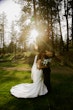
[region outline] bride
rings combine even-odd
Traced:
[[[43,95],[44,95],[48,92],[47,88],[44,83],[43,74],[43,73],[42,69],[38,69],[37,64],[39,67],[39,63],[40,59],[39,60],[37,55],[36,54],[34,61],[31,71],[31,77],[33,81],[33,83],[25,83],[19,84],[11,88],[10,91],[12,95],[18,98],[32,98],[37,97]]]

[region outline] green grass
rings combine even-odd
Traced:
[[[0,64],[0,67],[21,67],[30,68],[31,65],[27,64],[22,61],[12,62],[7,62],[9,61],[5,62],[1,62]]]
[[[51,77],[51,81],[52,89],[51,93],[44,96],[36,97],[38,98],[18,99],[16,98],[10,94],[10,90],[12,86],[22,83],[32,83],[32,81],[30,77],[30,71],[20,71],[12,70],[8,70],[8,66],[6,70],[0,69],[0,110],[69,110],[73,110],[73,70],[67,67],[52,67]],[[24,66],[25,68],[29,65],[25,66],[27,65]],[[7,63],[4,64],[7,65],[9,64]],[[18,66],[19,68],[19,65]],[[49,108],[50,106],[50,109]]]

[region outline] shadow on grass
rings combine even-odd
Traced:
[[[11,98],[8,102],[3,105],[0,106],[0,110],[50,110],[49,99],[48,101],[48,96],[44,95],[46,96],[43,96],[35,98],[25,99],[20,99],[22,98],[18,99],[16,98],[11,96]]]
[[[54,109],[55,110],[72,110],[73,108],[73,74],[65,74],[63,73],[59,74],[61,73],[57,73],[53,74],[53,72],[51,76],[52,78],[51,82],[52,84],[52,91],[49,97],[50,103],[50,105],[52,105]]]

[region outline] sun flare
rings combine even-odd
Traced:
[[[32,29],[34,30],[31,30],[30,35],[28,38],[28,45],[33,44],[35,44],[38,34],[37,30],[36,29]]]

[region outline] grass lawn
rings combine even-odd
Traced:
[[[28,71],[21,70],[7,69],[9,68],[9,64],[10,65],[12,69],[13,67],[14,66],[8,63],[7,62],[6,64],[0,64],[1,65],[0,72],[0,110],[73,110],[73,70],[70,68],[61,66],[60,68],[60,66],[54,67],[52,67],[51,77],[51,81],[52,89],[51,93],[44,96],[36,97],[38,98],[24,99],[18,99],[11,95],[10,92],[10,88],[15,85],[22,83],[32,83],[32,81],[30,77],[30,71],[26,70]],[[2,67],[3,66],[5,65],[6,68],[4,69]],[[26,64],[25,67],[23,68],[26,68]],[[19,68],[19,66],[16,67]],[[28,64],[27,66],[29,67]],[[7,67],[6,66],[6,65],[7,64]]]

